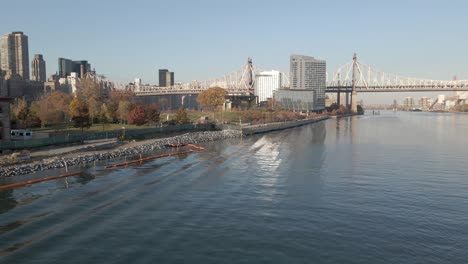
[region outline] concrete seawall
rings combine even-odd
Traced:
[[[247,126],[243,126],[242,129],[242,133],[245,135],[250,135],[264,133],[291,128],[305,125],[325,120],[330,118],[327,116],[325,117],[313,118],[309,119],[292,121],[280,122],[265,124]]]

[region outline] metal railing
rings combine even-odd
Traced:
[[[212,130],[215,128],[210,124],[185,124],[183,125],[164,126],[155,128],[139,129],[124,129],[101,132],[78,134],[71,134],[55,135],[52,137],[47,138],[18,141],[0,141],[0,150],[15,150],[42,147],[55,145],[75,143],[83,141],[117,138],[123,136],[130,137],[161,134],[178,132],[189,131],[201,131]]]

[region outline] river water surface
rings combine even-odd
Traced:
[[[106,170],[100,165],[84,168],[87,175],[37,184],[29,187],[0,192],[0,263],[468,263],[468,115],[387,112],[381,115],[334,119],[293,129],[240,139],[204,143],[205,151],[186,156],[165,158],[125,168]],[[62,170],[3,180],[3,184],[28,178],[59,174]]]

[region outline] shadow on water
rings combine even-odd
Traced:
[[[17,202],[13,196],[13,190],[3,190],[5,191],[0,191],[0,214],[2,214],[16,207],[17,203]]]
[[[82,174],[77,177],[76,176],[76,181],[81,184],[84,185],[88,183],[96,178],[96,176],[91,173],[87,172],[83,172]]]
[[[18,203],[14,197],[13,196],[13,190],[3,190],[5,191],[0,191],[0,214],[2,214],[16,207]],[[10,183],[5,179],[0,179],[0,185],[4,185]]]

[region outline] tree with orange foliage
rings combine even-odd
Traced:
[[[147,122],[145,109],[141,106],[137,106],[129,113],[127,121],[128,121],[128,124],[133,125],[141,126]]]
[[[226,96],[227,96],[227,92],[225,89],[218,87],[212,87],[199,93],[197,97],[197,102],[203,106],[209,108],[212,112],[213,110],[213,120],[214,118],[216,109],[224,104]]]

